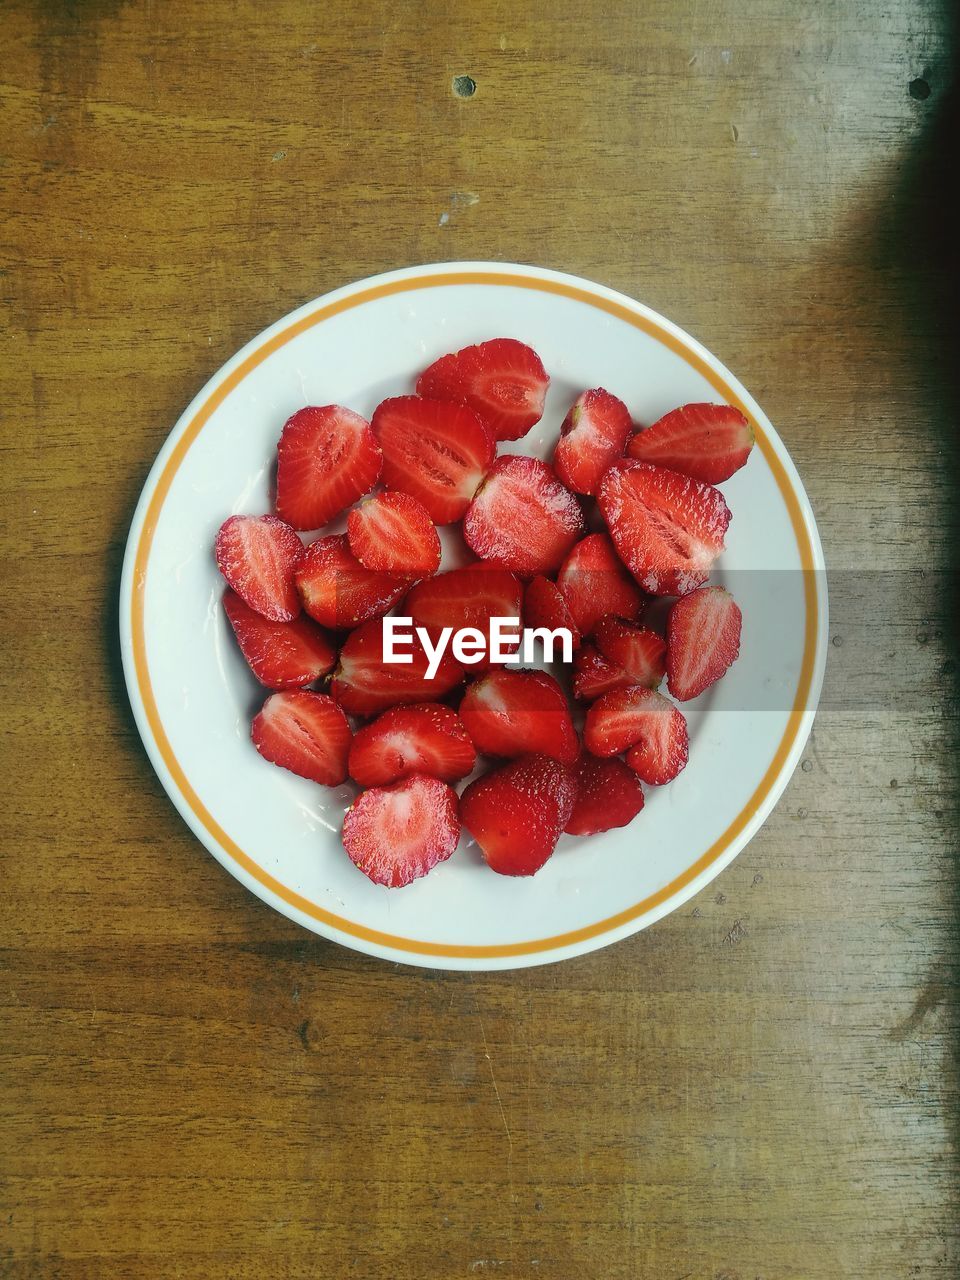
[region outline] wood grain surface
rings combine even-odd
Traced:
[[[958,115],[950,84],[953,32],[947,0],[685,0],[347,4],[10,0],[0,8],[0,140],[3,716],[0,1276],[46,1280],[521,1277],[525,1280],[946,1280],[958,1274],[956,603]],[[297,304],[363,275],[409,263],[474,258],[539,263],[587,276],[637,296],[690,330],[735,370],[777,424],[808,486],[832,572],[832,645],[823,709],[802,765],[765,829],[707,892],[641,936],[561,966],[478,976],[424,972],[369,960],[308,934],[261,905],[203,852],[160,789],[132,725],[117,656],[117,579],[131,511],[157,448],[196,389],[250,336]],[[458,99],[451,79],[472,75],[476,94]]]

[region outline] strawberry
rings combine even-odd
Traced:
[[[436,703],[422,703],[414,705],[393,707],[357,732],[351,745],[349,759],[349,775],[364,787],[384,785],[414,773],[426,774],[450,782],[466,777],[475,767],[476,751],[459,716],[449,707]]]
[[[584,495],[595,495],[604,474],[611,464],[623,455],[632,424],[629,412],[623,402],[602,388],[582,392],[569,411],[561,427],[561,436],[555,448],[553,463],[559,479],[572,491]]]
[[[223,599],[224,608],[244,657],[258,681],[269,688],[277,690],[301,687],[328,673],[336,663],[336,650],[328,636],[312,622],[302,616],[288,622],[274,622],[253,611],[232,590],[226,590]]]
[[[654,595],[682,595],[703,584],[722,549],[731,514],[719,490],[674,471],[642,462],[623,460],[607,470],[599,491],[599,505],[620,558],[645,590]]]
[[[535,874],[551,856],[572,812],[576,797],[576,781],[571,767],[543,755],[530,754],[483,775],[468,786],[461,797],[461,816],[463,824],[476,840],[488,865],[499,874],[521,876]]]
[[[419,377],[416,388],[419,395],[469,405],[487,425],[497,440],[515,440],[521,438],[542,417],[549,378],[538,355],[529,347],[515,339],[499,338],[464,348],[456,353],[443,356],[426,369]]]
[[[598,623],[595,632],[596,645],[605,659],[624,671],[632,684],[641,685],[654,689],[659,686],[665,673],[666,643],[657,633],[645,627],[628,624],[608,615]]]
[[[572,647],[576,651],[581,645],[581,635],[563,596],[554,582],[543,576],[537,575],[527,584],[524,595],[523,612],[525,625],[530,628],[543,628],[552,632],[564,627],[571,633]]]
[[[402,887],[423,876],[439,863],[449,858],[457,847],[461,830],[456,793],[445,783],[436,778],[415,774],[389,785],[364,791],[345,814],[342,831],[342,841],[347,854],[358,868],[374,883],[394,888]]]
[[[409,494],[422,504],[436,524],[447,524],[461,519],[494,457],[495,441],[490,431],[472,410],[462,405],[414,396],[402,396],[384,400],[373,413],[372,426],[384,455],[383,481],[389,488]]]
[[[248,607],[272,621],[290,621],[301,612],[294,580],[294,572],[303,554],[304,548],[296,532],[286,523],[271,514],[259,517],[235,515],[227,519],[220,528],[215,543],[215,554],[218,567],[228,584]]]
[[[400,491],[386,491],[365,501],[347,516],[347,533],[351,551],[360,563],[369,570],[419,577],[424,577],[435,573],[440,564],[441,548],[436,528],[423,505],[414,498]]]
[[[397,646],[397,652],[413,657],[410,663],[385,662],[384,654],[383,619],[373,619],[351,633],[343,645],[331,684],[331,694],[348,713],[365,717],[375,715],[391,706],[437,700],[459,684],[463,678],[463,671],[448,650],[444,651],[434,678],[427,680],[428,656],[414,632],[411,644]]]
[[[513,757],[538,752],[570,764],[578,756],[579,744],[566,698],[556,680],[545,672],[501,668],[489,672],[471,684],[467,689],[460,706],[460,718],[479,752],[494,756]]]
[[[253,720],[251,734],[256,749],[265,759],[298,775],[324,785],[337,786],[346,780],[351,731],[343,711],[327,695],[301,690],[275,693],[268,697],[261,710]]]
[[[742,620],[741,611],[729,593],[721,587],[708,587],[695,591],[677,601],[671,609],[667,629],[667,668],[669,691],[679,701],[687,701],[697,696],[724,675],[739,654]]]
[[[573,693],[576,699],[583,701],[592,701],[610,690],[629,687],[633,682],[630,676],[618,666],[610,662],[591,644],[584,644],[574,657]]]
[[[628,749],[627,763],[646,783],[661,784],[671,780],[686,766],[688,755],[688,738],[686,722],[680,710],[661,694],[645,687],[632,687],[603,694],[588,710],[584,730],[584,745],[592,754],[603,757],[614,756]]]
[[[365,569],[350,551],[347,535],[335,535],[319,539],[307,547],[296,573],[296,584],[306,612],[322,625],[335,629],[348,629],[389,612],[409,587],[409,579]]]
[[[416,625],[425,627],[434,639],[444,628],[475,628],[489,637],[492,617],[512,618],[521,619],[522,585],[514,574],[481,561],[461,568],[442,573],[416,584],[409,593],[404,604],[404,612],[411,617]],[[480,663],[472,664],[473,669],[483,669],[490,664],[485,656]]]
[[[276,508],[279,515],[296,529],[305,530],[317,529],[326,524],[372,488],[380,474],[382,454],[370,426],[359,414],[337,405],[305,407],[293,415],[284,425],[278,445],[278,462]]]
[[[583,836],[596,834],[628,825],[643,808],[644,796],[638,775],[617,757],[600,759],[585,751],[581,756],[576,765],[577,796],[572,813],[564,829],[567,834]]]
[[[500,457],[493,465],[468,508],[463,523],[464,539],[479,558],[494,562],[523,576],[545,573],[558,569],[567,553],[584,531],[583,512],[577,499],[560,484],[551,468],[539,459],[517,455]]]
[[[576,544],[564,561],[557,578],[557,585],[582,635],[589,636],[603,616],[611,615],[629,620],[637,619],[645,598],[618,557],[609,536],[594,532]]]
[[[632,458],[666,467],[712,485],[725,481],[745,464],[754,444],[753,429],[744,414],[731,406],[705,403],[686,404],[666,414],[651,426],[636,433],[629,442],[627,453]]]

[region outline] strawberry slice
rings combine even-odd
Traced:
[[[317,540],[306,549],[296,571],[296,584],[306,612],[318,622],[331,629],[349,629],[371,619],[383,616],[397,603],[409,586],[409,579],[365,569],[350,551],[347,535],[334,535]]]
[[[288,622],[274,622],[251,610],[232,590],[226,590],[223,599],[224,608],[244,657],[258,681],[269,688],[277,690],[301,687],[328,673],[336,663],[336,650],[329,637],[316,625],[302,616]]]
[[[252,723],[251,736],[257,751],[267,760],[298,775],[324,785],[337,786],[346,780],[351,731],[343,711],[326,695],[302,690],[274,693],[268,698]]]
[[[553,632],[563,627],[571,633],[573,651],[579,649],[581,642],[580,632],[563,596],[555,583],[546,577],[538,575],[528,582],[524,595],[523,612],[525,625],[530,628],[542,628]]]
[[[218,568],[228,584],[249,608],[273,621],[290,621],[301,612],[293,574],[305,550],[295,530],[272,514],[259,517],[235,515],[227,519],[220,528],[215,543],[215,555]]]
[[[514,574],[481,561],[461,568],[442,573],[416,584],[409,593],[404,604],[404,612],[411,617],[416,625],[425,627],[434,640],[445,628],[460,629],[472,628],[481,632],[489,643],[491,618],[497,617],[521,620],[522,585]],[[480,662],[470,665],[477,671],[490,665],[485,653]]]
[[[686,701],[696,697],[723,676],[739,655],[743,614],[729,593],[720,586],[699,589],[678,600],[671,609],[667,629],[667,667],[669,691],[679,701]]]
[[[600,532],[587,536],[575,545],[565,560],[558,575],[557,584],[582,635],[591,635],[602,617],[610,615],[629,620],[637,619],[645,598],[618,557],[610,538]]]
[[[627,764],[648,784],[661,784],[670,781],[685,767],[688,757],[688,737],[686,721],[678,708],[658,692],[642,687],[632,687],[603,694],[588,710],[584,730],[584,744],[589,752],[601,757],[615,756],[628,749]]]
[[[489,427],[497,440],[515,440],[521,438],[542,417],[549,378],[539,357],[530,347],[514,339],[499,337],[439,358],[420,375],[416,388],[419,395],[469,405]]]
[[[553,463],[559,479],[572,491],[585,495],[595,495],[606,469],[623,456],[632,423],[628,409],[622,401],[603,389],[583,391],[569,411],[561,427],[561,436],[555,448]]]
[[[633,682],[630,676],[618,666],[610,662],[591,644],[584,644],[574,657],[573,691],[575,698],[581,701],[592,701],[611,690],[629,687]]]
[[[484,754],[510,758],[532,753],[547,755],[570,764],[579,754],[579,743],[572,722],[566,697],[556,680],[545,672],[501,668],[488,672],[468,687],[460,706],[460,716],[475,746]]]
[[[672,470],[626,459],[612,466],[601,483],[598,502],[620,558],[645,590],[654,595],[683,595],[703,584],[722,549],[731,514],[719,490]]]
[[[438,700],[462,681],[463,671],[448,649],[444,651],[435,675],[429,680],[426,675],[429,665],[428,656],[414,631],[411,644],[397,645],[396,652],[413,657],[410,663],[385,662],[384,656],[383,619],[373,619],[351,633],[342,647],[331,684],[331,693],[338,703],[351,714],[368,717],[396,705]]]
[[[595,640],[601,654],[605,659],[625,672],[631,683],[655,689],[660,685],[666,670],[666,643],[657,633],[645,627],[628,624],[608,615],[598,623],[595,633]]]
[[[632,458],[666,467],[712,485],[725,481],[745,464],[754,445],[754,434],[749,421],[741,411],[728,405],[692,403],[669,412],[651,426],[636,433],[629,442],[626,453]]]
[[[441,547],[436,528],[424,506],[414,498],[400,491],[388,491],[372,497],[350,512],[347,519],[347,533],[352,553],[363,566],[370,570],[419,577],[428,576],[436,572],[441,560]]]
[[[586,752],[581,755],[576,767],[577,798],[571,815],[564,829],[567,834],[585,836],[628,825],[643,808],[644,796],[638,775],[617,757],[601,759]]]
[[[534,875],[551,856],[572,812],[576,797],[576,780],[570,767],[543,754],[523,757],[488,773],[469,784],[462,796],[460,810],[463,824],[476,840],[488,865],[499,874],[519,876]]]
[[[426,774],[449,782],[461,779],[471,773],[476,764],[476,751],[459,716],[449,707],[435,702],[393,707],[356,733],[350,748],[349,775],[364,787],[384,785],[415,773]]]
[[[531,457],[513,455],[499,458],[494,464],[467,510],[463,524],[464,539],[477,556],[525,576],[547,573],[558,569],[569,550],[584,531],[584,516],[578,500],[557,479],[552,469],[546,463]]]
[[[495,442],[490,431],[472,410],[462,405],[414,396],[402,396],[384,400],[373,414],[372,427],[383,452],[383,481],[389,488],[409,494],[421,503],[435,523],[441,525],[460,520],[494,458]]]
[[[358,868],[374,883],[394,888],[402,887],[423,876],[439,863],[449,858],[457,847],[461,830],[456,793],[445,783],[436,778],[415,774],[390,785],[364,791],[345,814],[342,831],[342,841],[347,854]]]
[[[317,529],[326,524],[372,488],[380,474],[382,454],[370,426],[359,414],[337,405],[305,407],[293,415],[284,425],[278,445],[278,463],[276,508],[279,515],[297,530]]]

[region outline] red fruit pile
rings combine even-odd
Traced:
[[[284,424],[278,445],[276,514],[231,516],[216,536],[216,561],[228,585],[223,606],[252,674],[272,692],[252,722],[251,740],[264,759],[322,785],[338,787],[350,778],[363,789],[344,817],[342,839],[348,856],[374,883],[403,887],[454,854],[463,824],[493,871],[530,876],[550,858],[563,831],[580,837],[626,825],[644,808],[643,787],[671,781],[688,763],[687,725],[677,703],[696,697],[722,676],[738,655],[742,615],[727,591],[704,585],[723,544],[731,513],[716,485],[744,465],[754,442],[748,419],[729,405],[689,404],[636,431],[625,404],[601,387],[582,392],[560,425],[552,464],[514,453],[497,457],[497,442],[519,440],[542,418],[549,379],[536,352],[517,340],[500,337],[440,358],[417,377],[416,392],[386,399],[368,421],[342,406],[304,407]],[[554,676],[490,662],[491,619],[506,617],[530,628],[566,628],[571,634],[573,707]],[[426,632],[403,649],[408,662],[387,662],[384,617],[395,610]],[[458,524],[474,562],[442,573],[438,525]],[[466,667],[447,647],[432,669],[430,647],[469,627],[477,663]],[[641,621],[651,597],[674,596],[664,635]],[[346,534],[322,534],[305,545],[297,531],[318,530],[346,512]],[[453,786],[475,771],[478,755],[495,762],[458,795]],[[587,533],[591,505],[606,531]],[[672,701],[657,690],[665,676]]]

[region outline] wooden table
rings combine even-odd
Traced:
[[[949,103],[949,6],[910,0],[745,0],[741,3],[366,3],[8,2],[0,13],[2,76],[4,737],[0,1275],[41,1280],[522,1277],[526,1280],[899,1280],[957,1275],[956,1188],[956,706],[952,568],[956,562],[958,118]],[[372,961],[311,936],[258,903],[201,850],[161,791],[131,723],[118,660],[116,589],[128,522],[149,464],[187,400],[239,345],[286,310],[337,285],[399,264],[459,258],[538,262],[601,280],[667,313],[730,363],[779,426],[811,493],[833,573],[832,653],[822,713],[802,766],[762,833],[706,893],[643,935],[562,966],[480,976],[423,972]],[[455,96],[454,76],[474,78],[473,96]]]

